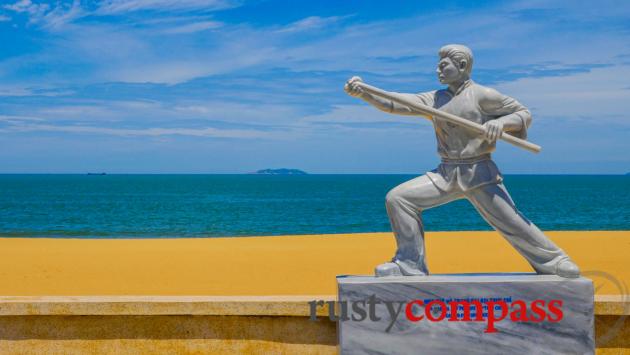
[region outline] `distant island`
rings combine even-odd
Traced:
[[[307,173],[301,170],[297,169],[290,169],[283,168],[279,169],[267,169],[259,170],[252,174],[257,174],[276,175],[306,175]]]

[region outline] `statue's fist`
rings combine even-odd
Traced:
[[[503,122],[497,119],[491,120],[486,122],[483,126],[485,130],[484,135],[485,140],[490,142],[494,142],[501,137],[503,132],[504,126]]]
[[[344,90],[351,96],[356,97],[360,97],[364,94],[364,90],[356,84],[364,81],[358,76],[354,76],[348,80],[344,86]]]

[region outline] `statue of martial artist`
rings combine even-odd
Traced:
[[[391,93],[483,125],[483,131],[481,135],[434,116],[433,121],[441,163],[436,169],[393,188],[386,196],[386,208],[397,243],[397,251],[392,260],[376,267],[376,276],[405,275],[425,275],[429,273],[425,260],[424,229],[421,214],[424,210],[462,198],[468,199],[486,221],[500,233],[532,266],[538,274],[553,274],[568,278],[579,277],[579,269],[567,254],[542,233],[540,229],[519,212],[502,182],[502,176],[491,157],[498,139],[505,133],[525,139],[532,117],[528,109],[514,99],[472,81],[470,77],[473,64],[473,56],[470,49],[462,45],[446,45],[439,50],[439,60],[436,71],[440,82],[449,86],[444,89],[416,94]],[[367,92],[361,87],[362,79],[355,76],[347,81],[345,89],[348,94],[362,99],[384,112],[403,115],[419,115],[417,111],[399,103]]]

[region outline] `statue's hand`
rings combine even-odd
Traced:
[[[485,129],[484,135],[484,139],[490,142],[494,142],[501,137],[503,132],[504,126],[503,122],[498,119],[494,119],[486,122],[483,126]]]
[[[348,80],[344,86],[344,90],[351,96],[356,97],[360,97],[364,94],[364,90],[357,85],[354,84],[364,81],[358,76],[354,76]]]

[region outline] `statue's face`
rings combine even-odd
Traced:
[[[461,81],[461,79],[464,74],[464,69],[458,67],[449,57],[446,57],[441,59],[438,63],[436,71],[439,79],[440,83],[445,84],[449,84]]]

